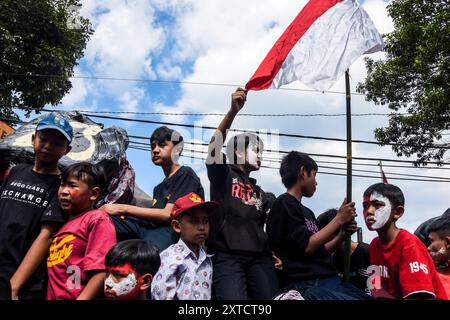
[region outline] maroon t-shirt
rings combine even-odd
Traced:
[[[85,287],[90,278],[89,272],[96,270],[105,270],[105,264],[104,263],[106,254],[116,242],[116,236],[114,224],[108,214],[100,210],[92,210],[66,223],[53,238],[47,261],[48,277],[47,300],[72,300],[76,299]]]

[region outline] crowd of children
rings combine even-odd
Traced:
[[[210,187],[210,201],[206,202],[203,188],[197,175],[191,168],[177,164],[183,149],[183,137],[177,132],[164,126],[156,129],[150,137],[152,162],[163,169],[165,179],[154,188],[152,208],[145,208],[123,204],[106,204],[98,208],[95,203],[106,187],[106,175],[98,166],[85,162],[75,163],[60,171],[58,160],[70,151],[73,132],[68,121],[51,113],[39,122],[32,137],[35,159],[34,165],[17,165],[4,174],[0,192],[0,299],[39,300],[93,300],[98,299],[121,300],[255,300],[283,299],[304,300],[431,299],[448,299],[450,295],[450,215],[443,215],[428,226],[429,248],[415,236],[395,225],[406,210],[403,192],[395,185],[380,183],[372,185],[364,192],[362,204],[366,228],[379,234],[370,245],[352,241],[350,283],[342,280],[343,243],[346,235],[357,232],[355,203],[344,200],[340,208],[330,210],[318,216],[301,203],[304,197],[312,197],[316,191],[317,163],[306,154],[292,150],[281,160],[280,175],[287,192],[276,198],[263,190],[249,174],[260,169],[264,145],[257,135],[246,133],[232,137],[226,145],[226,154],[222,153],[222,147],[235,117],[245,104],[247,92],[240,88],[232,94],[231,107],[211,138],[206,166]]]

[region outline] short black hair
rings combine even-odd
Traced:
[[[172,141],[174,145],[176,145],[183,142],[183,137],[178,131],[171,129],[166,126],[161,126],[156,129],[153,132],[150,138],[150,143],[152,143],[152,141],[157,141],[158,143],[162,143],[168,141]]]
[[[449,236],[450,236],[450,217],[448,216],[442,216],[432,222],[428,227],[427,232],[428,230],[428,234],[432,232],[433,232],[437,233],[439,237],[443,238]]]
[[[158,248],[149,242],[139,239],[130,239],[118,243],[112,247],[106,255],[105,260],[105,266],[110,267],[117,266],[129,263],[136,271],[140,275],[148,273],[154,275],[158,271],[161,262]]]
[[[298,174],[301,168],[303,166],[309,175],[313,171],[318,171],[318,166],[316,162],[308,155],[304,153],[296,151],[291,151],[282,159],[279,171],[282,181],[282,182],[286,188],[290,188],[297,182]]]
[[[63,170],[61,174],[61,178],[62,182],[66,182],[71,177],[75,177],[79,180],[84,182],[91,188],[95,187],[99,187],[102,192],[106,189],[106,175],[102,167],[98,165],[94,165],[88,162],[77,162],[67,167]]]
[[[262,150],[264,148],[264,144],[260,137],[256,134],[250,133],[244,132],[246,133],[239,134],[232,137],[228,142],[226,148],[226,152],[229,163],[230,162],[233,164],[237,164],[237,161],[236,150],[243,145],[244,147],[244,151],[246,150],[251,141],[257,142],[259,146],[260,146]]]
[[[317,217],[316,220],[316,224],[319,230],[323,228],[327,225],[336,217],[338,210],[333,208],[334,209],[329,209],[324,212]]]
[[[403,193],[400,188],[394,185],[390,184],[380,183],[376,183],[367,188],[365,192],[364,191],[364,196],[369,196],[373,193],[376,192],[385,197],[389,199],[392,204],[396,207],[400,205],[404,207],[405,201],[405,199]]]

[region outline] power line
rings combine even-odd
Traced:
[[[363,157],[352,157],[353,160],[357,160],[378,161],[400,163],[406,163],[415,164],[415,161],[396,159],[379,158]],[[324,154],[304,152],[310,156],[319,157],[334,158],[347,159],[347,156],[328,154]],[[284,154],[288,154],[290,151],[282,150],[278,150],[264,149],[264,152],[271,152]],[[150,137],[139,136],[135,135],[130,135],[128,137],[142,140],[146,140],[148,141]],[[450,165],[450,163],[444,162],[424,162],[425,164],[446,165]],[[196,145],[208,146],[210,144],[203,142],[184,142],[186,143]],[[421,168],[420,166],[416,168]],[[387,165],[382,165],[385,166]]]
[[[389,162],[406,163],[410,163],[414,164],[417,162],[413,161],[395,159],[377,158],[363,157],[354,157],[351,159],[357,160],[380,161]],[[326,154],[308,153],[310,156],[323,157],[337,158],[346,159],[345,156]],[[165,124],[179,126],[183,126],[196,127],[193,125],[171,124],[162,122],[146,120],[144,121],[157,124]],[[274,150],[266,149],[265,152],[273,152],[287,154],[289,151],[278,150]],[[149,137],[138,136],[134,135],[129,135],[130,138],[143,139],[148,141]],[[442,162],[425,162],[425,164],[448,165],[450,163]],[[449,169],[447,168],[426,168],[429,169]],[[231,131],[246,131],[244,130],[232,129]],[[202,127],[208,129],[217,129],[212,127]],[[110,117],[113,119],[122,119],[120,118]],[[42,111],[53,111],[46,109]],[[131,120],[138,121],[135,119],[129,119]],[[25,123],[26,122],[18,121],[21,123]],[[205,143],[201,145],[209,145]],[[102,117],[93,115],[95,116],[92,117]],[[2,119],[8,119],[7,117]],[[301,137],[307,137],[306,135]],[[415,168],[421,168],[420,166]],[[384,166],[389,166],[388,164]]]
[[[193,128],[199,128],[203,129],[216,130],[216,127],[206,126],[202,126],[190,124],[184,124],[169,122],[139,119],[125,118],[91,114],[84,113],[84,115],[90,117],[134,122],[146,123],[159,124],[163,125],[184,127]],[[341,138],[335,138],[316,136],[311,136],[294,134],[282,133],[277,133],[275,134],[266,132],[262,132],[254,130],[230,129],[228,131],[239,132],[245,132],[259,134],[263,133],[265,134],[276,135],[281,137],[298,138],[321,140],[330,141],[345,142],[348,140]],[[387,143],[382,144],[382,143],[374,141],[360,140],[352,140],[352,143],[358,143],[380,145],[398,146],[417,147],[424,147],[438,149],[450,149],[450,146],[432,145],[419,145],[409,144]]]
[[[225,116],[227,113],[191,113],[183,112],[179,113],[163,112],[143,112],[121,111],[103,111],[81,110],[76,111],[81,113],[100,114],[119,114],[142,115],[154,115],[177,116]],[[312,113],[308,114],[300,113],[280,113],[266,114],[244,113],[239,113],[235,116],[254,117],[335,117],[346,116],[346,113]],[[354,113],[350,115],[356,117],[373,116],[387,116],[392,115],[389,113]],[[46,111],[51,112],[51,111],[60,112],[67,112],[67,110],[57,109],[42,109],[42,111]],[[395,115],[410,115],[410,113],[399,113]],[[36,110],[32,108],[24,108],[24,109]]]
[[[77,76],[53,75],[46,74],[26,73],[0,73],[0,76],[18,76],[31,77],[54,78],[66,78],[75,79],[98,80],[117,81],[138,82],[151,83],[174,84],[201,85],[206,86],[236,87],[244,86],[241,84],[220,83],[206,82],[184,81],[171,80],[151,79],[126,78],[120,77],[112,77],[90,76]],[[341,94],[347,94],[342,91],[332,91],[326,90],[322,91],[311,89],[289,88],[279,88],[275,90],[293,91],[308,92],[320,93]],[[351,95],[364,96],[364,94],[356,92],[352,92]]]
[[[407,174],[401,173],[389,172],[385,172],[386,175],[390,175],[390,176],[394,175],[398,176],[411,177],[425,178],[443,180],[450,182],[450,176],[449,178],[445,177],[440,177],[424,175]],[[323,168],[327,169],[340,170],[347,170],[347,168],[343,168],[332,166],[320,166],[321,170]],[[379,174],[379,171],[367,170],[356,169],[352,169],[352,171],[356,172],[360,172],[373,173]],[[203,150],[199,150],[188,148],[184,150],[191,152],[195,152],[204,154],[208,154],[208,152]],[[271,159],[263,158],[263,161],[270,162],[274,162],[281,163],[281,159]],[[150,149],[147,150],[151,151]],[[343,164],[344,166],[344,163],[340,163]]]
[[[382,165],[385,167],[403,168],[410,169],[433,169],[450,170],[450,168],[437,168],[415,167],[410,166],[388,165]],[[440,179],[450,179],[450,178],[430,176],[417,175],[403,174],[399,174],[391,172],[386,172],[386,174],[395,175],[409,176],[416,177],[422,177]],[[346,165],[346,162],[327,161],[315,160],[318,163],[345,165]],[[272,162],[276,162],[280,163],[282,159],[278,158],[272,158],[267,156],[263,156],[263,161]],[[133,141],[131,139],[130,143],[141,146],[145,146],[150,147],[150,143],[145,143],[143,142]],[[378,167],[378,164],[358,163],[353,163],[354,166],[373,166]],[[209,145],[206,143],[198,143],[185,141],[184,143],[192,145],[205,146]],[[340,170],[346,170],[346,168],[330,167],[325,166],[321,166],[321,168],[332,168]],[[369,171],[365,170],[353,169],[353,171],[369,172],[374,173],[378,173],[378,171]],[[199,150],[203,153],[207,153],[207,151]],[[197,151],[194,149],[185,149],[188,150],[192,150]],[[151,149],[148,150],[151,151]]]
[[[450,182],[450,178],[432,176],[420,175],[407,174],[391,172],[386,172],[386,174],[391,175],[410,177],[428,178],[432,179],[443,180]],[[133,142],[133,141],[130,143],[137,144],[138,144],[141,149],[151,152],[151,149],[148,148],[149,144],[142,143],[138,142]],[[208,154],[208,152],[203,150],[198,150],[189,148],[185,148],[184,150],[190,152],[205,154]],[[321,166],[321,168],[336,170],[348,170],[345,168],[335,167],[331,166]],[[353,169],[352,171],[356,172],[379,173],[378,171],[368,170]],[[280,163],[281,161],[280,159],[276,159],[268,160],[267,158],[263,158],[263,161]],[[146,144],[147,148],[140,147]],[[345,163],[339,163],[343,165]]]
[[[447,183],[450,182],[450,181],[444,180],[421,179],[391,177],[388,179],[393,180],[413,181],[426,182],[443,182]],[[348,176],[345,174],[336,173],[330,172],[320,171],[319,173],[322,174],[338,176]],[[376,179],[380,179],[380,177],[378,176],[355,175],[351,176],[353,177],[366,178]],[[183,155],[182,153],[181,157],[189,158],[193,159],[197,159],[205,161],[207,159],[202,157],[191,156]],[[148,152],[150,150],[147,148],[145,148],[130,146],[131,149],[139,150]],[[261,168],[264,168],[277,170],[280,168],[262,165],[261,164]]]

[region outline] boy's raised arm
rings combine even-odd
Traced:
[[[240,88],[238,88],[232,95],[231,105],[230,109],[221,122],[214,133],[212,137],[208,148],[208,152],[207,163],[213,163],[216,156],[216,149],[220,151],[226,138],[227,131],[231,126],[237,113],[242,109],[245,103],[247,94],[247,90]]]
[[[41,231],[37,238],[34,241],[21,263],[16,271],[12,277],[10,281],[11,287],[12,300],[18,300],[18,297],[20,290],[23,286],[30,278],[41,263],[43,259],[45,259],[48,253],[51,242],[52,236],[57,229],[57,226],[53,224],[46,224],[41,227]]]

